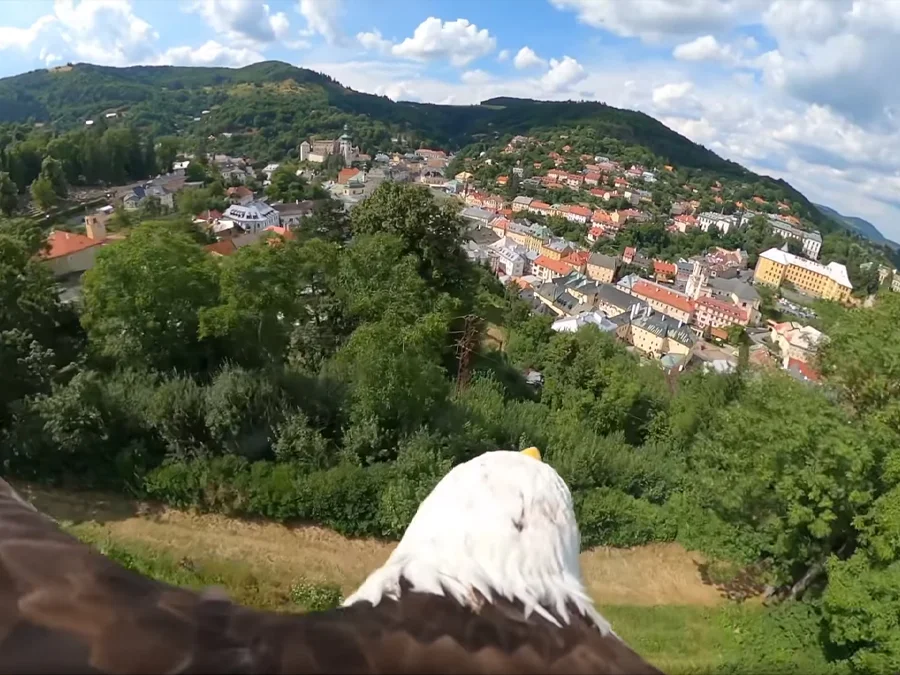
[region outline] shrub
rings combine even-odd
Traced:
[[[660,507],[644,500],[635,498],[615,489],[602,487],[584,491],[576,496],[576,513],[582,534],[582,547],[588,548],[600,545],[619,547],[630,547],[654,541],[667,541],[673,539],[675,535],[674,523],[667,517],[667,513]]]

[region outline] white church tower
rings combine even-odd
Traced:
[[[685,292],[689,297],[695,300],[700,297],[708,282],[709,276],[709,271],[707,266],[701,261],[694,261],[692,272],[686,283]]]
[[[310,143],[305,139],[300,145],[300,161],[307,161],[310,153],[311,149]]]
[[[345,166],[349,167],[351,165],[353,158],[353,153],[351,137],[348,133],[347,125],[344,125],[344,133],[340,136],[339,143],[339,150],[344,160]]]

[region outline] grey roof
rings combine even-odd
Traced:
[[[272,204],[271,206],[282,215],[293,215],[295,214],[304,215],[311,212],[315,206],[315,202],[312,200],[305,200],[298,203],[292,203]]]
[[[696,340],[689,327],[685,325],[681,325],[673,319],[661,314],[652,314],[649,316],[642,316],[634,320],[633,324],[655,334],[675,341],[686,346],[692,346]]]
[[[713,277],[708,279],[708,285],[715,290],[735,294],[739,299],[747,301],[756,301],[760,300],[760,296],[754,287],[749,284],[738,279],[731,279],[719,277]]]
[[[499,240],[500,239],[492,229],[488,228],[471,227],[466,232],[466,238],[478,244],[489,245]]]
[[[483,220],[488,221],[493,218],[494,214],[493,213],[477,207],[468,207],[462,211],[461,215],[465,218],[477,220]]]
[[[598,284],[598,299],[615,306],[627,310],[636,305],[644,305],[644,301],[623,291],[611,284]]]
[[[596,252],[589,255],[588,264],[593,265],[607,269],[615,270],[617,268],[618,262],[617,258]]]

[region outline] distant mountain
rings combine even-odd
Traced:
[[[855,216],[846,216],[827,206],[818,204],[813,205],[827,217],[834,221],[843,228],[848,229],[874,242],[885,244],[896,250],[900,248],[900,244],[886,238],[873,224],[866,220]]]
[[[625,144],[644,147],[658,157],[682,169],[707,172],[709,177],[766,187],[803,206],[803,211],[826,232],[835,226],[809,203],[807,198],[783,181],[762,177],[692,141],[644,113],[616,108],[597,101],[541,101],[503,97],[483,101],[480,105],[456,106],[392,101],[386,97],[356,92],[328,76],[281,62],[267,61],[236,69],[200,67],[142,66],[119,68],[82,64],[71,64],[0,79],[0,124],[43,124],[61,131],[86,128],[88,119],[96,132],[122,123],[142,129],[155,136],[177,134],[197,148],[270,160],[294,156],[300,138],[340,134],[346,125],[356,142],[367,152],[397,150],[416,144],[456,150],[475,142],[489,146],[507,136],[563,126],[586,128],[598,138],[609,137]]]

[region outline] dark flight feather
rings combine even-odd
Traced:
[[[447,597],[406,591],[399,601],[386,599],[373,607],[368,601],[324,612],[302,615],[267,613],[245,608],[224,599],[162,584],[125,569],[62,531],[0,480],[0,673],[30,673],[658,673],[618,638],[603,634],[580,617],[561,628],[534,614],[526,619],[520,607],[507,602],[486,603],[476,612]]]

